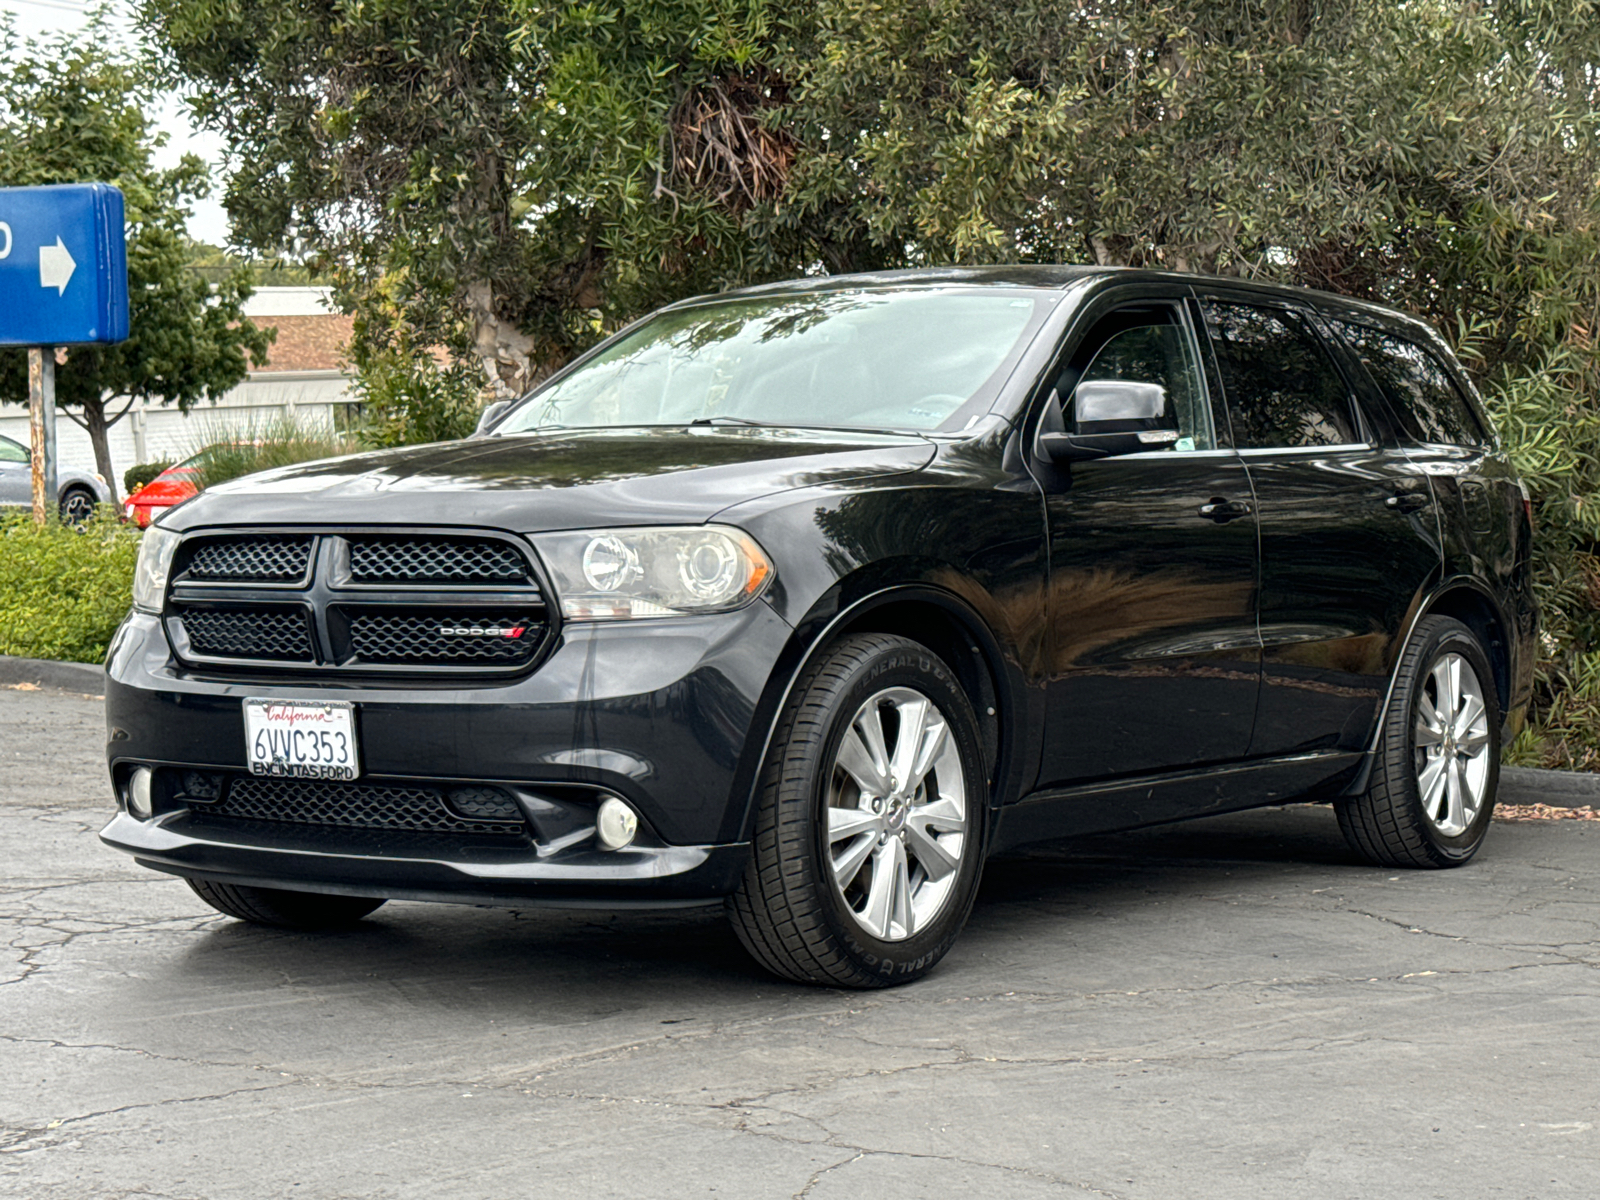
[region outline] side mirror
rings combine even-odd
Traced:
[[[484,408],[471,437],[481,437],[511,405],[513,401],[503,400],[492,403]]]
[[[1178,440],[1180,434],[1170,429],[1128,428],[1163,418],[1166,408],[1166,392],[1160,385],[1122,380],[1082,381],[1073,392],[1074,412],[1078,433],[1041,432],[1038,442],[1041,453],[1055,462],[1067,462],[1129,454],[1169,445]]]
[[[1113,432],[1109,430],[1096,431],[1094,426],[1112,422],[1143,421],[1159,419],[1166,414],[1166,389],[1156,384],[1119,380],[1081,382],[1073,393],[1074,411],[1077,426],[1080,433]]]

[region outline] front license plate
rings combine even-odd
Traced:
[[[336,780],[354,780],[360,772],[351,701],[305,701],[249,698],[244,700],[244,716],[249,768],[253,775]]]

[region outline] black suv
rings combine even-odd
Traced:
[[[219,911],[268,924],[310,928],[359,919],[390,897],[492,904],[693,905],[722,899],[740,938],[765,967],[797,981],[867,987],[915,979],[947,952],[968,914],[986,856],[1021,844],[1305,798],[1331,800],[1357,853],[1388,866],[1444,867],[1469,860],[1489,828],[1502,741],[1523,717],[1536,635],[1528,503],[1468,381],[1436,333],[1411,317],[1323,294],[1145,271],[1006,267],[839,277],[759,287],[670,306],[623,331],[458,442],[324,461],[219,485],[167,514],[145,537],[131,612],[108,655],[109,758],[120,810],[101,836],[146,865],[181,876]]]

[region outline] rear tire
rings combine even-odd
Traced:
[[[313,931],[350,926],[386,903],[381,899],[313,893],[220,883],[208,880],[191,878],[186,881],[198,896],[217,911],[247,922],[278,928]]]
[[[927,648],[902,637],[868,633],[842,638],[800,678],[778,724],[761,776],[751,861],[727,908],[734,929],[751,955],[774,974],[797,982],[855,988],[875,988],[905,983],[924,975],[946,954],[963,927],[977,890],[985,847],[987,786],[976,718],[951,669]]]
[[[1470,628],[1449,617],[1429,616],[1419,622],[1398,666],[1394,692],[1384,718],[1367,791],[1335,804],[1341,830],[1352,848],[1370,863],[1391,867],[1443,868],[1463,865],[1477,853],[1489,827],[1495,803],[1499,771],[1501,715],[1492,667]]]

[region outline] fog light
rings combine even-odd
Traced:
[[[139,767],[134,770],[129,780],[127,801],[129,812],[140,820],[150,819],[153,812],[152,793],[153,773],[149,767]]]
[[[632,809],[624,802],[614,797],[607,797],[599,806],[596,816],[596,836],[602,847],[611,850],[623,849],[632,842],[638,830],[638,818]]]

